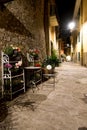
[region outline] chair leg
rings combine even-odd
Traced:
[[[31,88],[34,94],[34,88],[37,88],[39,90],[38,84],[37,86],[36,83],[34,81],[30,81],[31,87]]]
[[[53,81],[51,82],[53,83],[49,83],[45,84],[46,85],[53,85],[54,89],[55,87],[55,75],[52,75],[48,74],[46,75],[47,74],[43,75],[43,79],[44,81],[45,77],[49,77],[48,78],[49,81],[51,77]],[[42,84],[44,85],[44,83]]]

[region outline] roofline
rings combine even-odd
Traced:
[[[81,0],[76,0],[74,11],[73,19],[75,19],[78,13],[78,11],[80,7]]]

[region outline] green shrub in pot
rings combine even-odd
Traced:
[[[13,48],[11,46],[7,46],[4,50],[4,53],[8,55],[8,56],[12,56],[13,54]]]

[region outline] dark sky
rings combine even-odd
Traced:
[[[57,10],[58,18],[59,16],[60,28],[63,36],[64,34],[67,35],[67,30],[66,32],[68,24],[72,19],[74,10],[75,2],[77,0],[56,0]]]

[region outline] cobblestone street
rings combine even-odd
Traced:
[[[75,64],[71,62],[65,62],[55,69],[56,75],[56,82],[55,89],[51,86],[45,86],[39,85],[39,90],[37,89],[36,88],[34,94],[31,89],[27,90],[25,94],[22,94],[13,100],[9,102],[1,102],[0,113],[0,130],[87,130],[87,94],[86,96],[87,90],[87,68],[81,66],[77,64]]]

